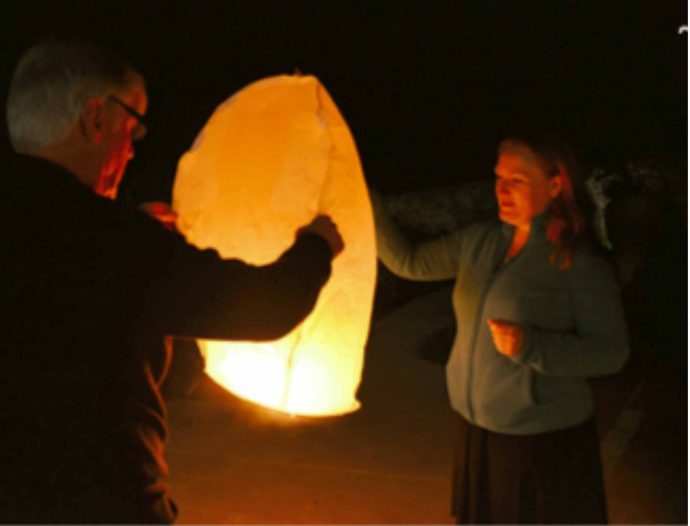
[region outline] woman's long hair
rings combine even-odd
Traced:
[[[551,264],[561,269],[569,268],[577,250],[585,240],[589,240],[590,232],[589,221],[592,216],[592,204],[587,195],[577,160],[570,147],[559,139],[551,137],[537,138],[520,136],[507,138],[500,143],[498,151],[499,155],[505,151],[521,146],[527,149],[535,155],[549,177],[561,176],[563,182],[561,192],[552,201],[547,212],[547,239],[556,246],[550,257]]]

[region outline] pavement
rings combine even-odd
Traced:
[[[228,393],[205,377],[191,396],[169,400],[171,438],[167,449],[172,494],[180,509],[179,523],[310,524],[450,524],[454,521],[449,513],[454,417],[447,401],[443,365],[421,359],[424,347],[453,323],[449,300],[450,288],[443,288],[414,299],[380,317],[372,325],[359,397],[362,407],[355,413],[338,417],[318,418],[293,417],[255,406]],[[654,417],[648,402],[665,383],[661,377],[656,384],[642,383],[624,391],[614,383],[606,387],[624,399],[602,440],[610,523],[616,524],[687,523],[687,430],[678,427],[686,415],[669,418],[669,407]]]

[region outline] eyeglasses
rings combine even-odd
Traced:
[[[147,126],[143,115],[117,97],[108,94],[107,99],[116,103],[137,120],[137,125],[133,129],[131,133],[132,140],[135,141],[142,139],[147,133]]]

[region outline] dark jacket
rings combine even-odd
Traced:
[[[45,161],[14,155],[0,175],[0,223],[2,231],[2,317],[0,337],[0,521],[59,522],[125,522],[129,516],[112,508],[134,504],[143,508],[166,492],[163,446],[166,434],[166,413],[159,389],[168,361],[161,343],[164,335],[228,339],[271,340],[286,334],[308,314],[330,273],[331,251],[322,237],[304,234],[273,264],[258,268],[236,260],[222,261],[213,250],[197,250],[144,214],[98,196],[63,169]]]

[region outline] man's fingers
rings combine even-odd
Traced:
[[[323,237],[328,243],[335,257],[344,250],[344,242],[335,224],[329,216],[319,215],[314,218],[311,223],[299,229],[297,233],[298,236],[308,232],[317,234]]]

